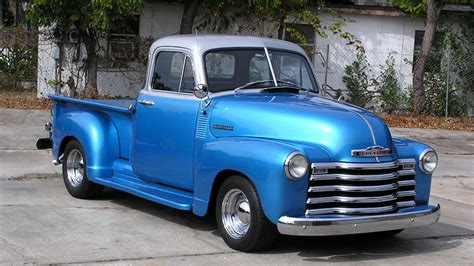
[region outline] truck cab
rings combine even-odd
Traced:
[[[65,186],[71,195],[78,198],[92,198],[105,187],[115,188],[170,207],[190,211],[197,215],[215,214],[219,230],[225,242],[232,248],[243,251],[261,250],[271,245],[278,234],[310,236],[373,233],[395,234],[406,228],[434,223],[440,216],[440,207],[429,205],[431,178],[437,164],[437,153],[426,144],[408,139],[392,137],[384,121],[369,111],[321,96],[312,67],[304,51],[297,45],[280,40],[240,36],[176,36],[159,39],[150,48],[145,84],[136,100],[79,100],[56,95],[49,96],[53,101],[53,122],[46,127],[51,136],[38,142],[40,148],[52,147],[53,163],[62,164]]]

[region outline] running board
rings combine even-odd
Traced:
[[[114,163],[114,175],[110,178],[99,178],[93,179],[96,183],[132,194],[145,199],[164,205],[181,210],[192,210],[193,195],[191,192],[185,191],[170,187],[154,183],[147,182],[140,179],[133,174],[129,161],[120,159]]]

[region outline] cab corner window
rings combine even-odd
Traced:
[[[188,55],[180,52],[164,51],[158,53],[155,62],[151,85],[153,90],[159,90],[181,92],[191,92],[194,85],[194,78],[192,62]]]

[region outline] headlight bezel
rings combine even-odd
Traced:
[[[304,177],[307,173],[309,169],[309,163],[305,155],[302,153],[298,151],[293,151],[295,152],[290,153],[285,160],[284,165],[284,167],[285,173],[288,179],[293,180],[299,180]],[[305,169],[304,173],[300,175],[294,175],[294,171],[289,167],[293,167],[291,162],[297,157],[301,157],[300,158],[304,159]]]
[[[422,172],[426,174],[431,174],[436,170],[439,160],[437,153],[433,149],[429,148],[430,149],[426,149],[420,154],[419,159],[419,167]],[[427,155],[430,153],[434,154],[436,161],[435,167],[431,170],[425,168],[427,157],[428,159]]]

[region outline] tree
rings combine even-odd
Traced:
[[[98,96],[97,83],[97,68],[99,41],[113,25],[114,23],[141,11],[143,0],[70,0],[66,1],[62,0],[33,0],[31,8],[28,15],[31,22],[36,26],[48,28],[51,36],[63,42],[71,31],[75,31],[79,34],[79,38],[85,47],[86,55],[84,67],[86,79],[85,84],[85,97],[95,98]]]
[[[438,21],[440,13],[445,1],[437,0],[394,0],[393,4],[408,12],[414,16],[421,16],[426,15],[426,24],[421,49],[414,63],[413,78],[414,108],[414,113],[420,113],[426,111],[427,103],[426,95],[423,83],[423,79],[426,67],[426,65],[434,40]]]
[[[197,10],[202,1],[198,0],[184,0],[184,5],[182,17],[180,27],[180,34],[191,34],[194,23],[195,15],[196,17]]]
[[[270,22],[274,23],[274,29],[277,30],[277,39],[284,39],[286,33],[304,45],[307,41],[302,33],[298,29],[291,26],[289,22],[307,24],[311,25],[319,36],[326,38],[328,31],[346,40],[348,45],[355,45],[359,52],[363,50],[361,43],[350,33],[343,31],[347,21],[335,11],[325,8],[325,1],[321,0],[249,0],[245,1],[225,0],[185,0],[185,7],[184,7],[180,33],[191,33],[192,26],[197,9],[201,8],[205,18],[200,24],[208,27],[211,23],[215,29],[226,29],[236,17],[248,17],[249,28],[256,28],[255,22],[262,21]],[[325,10],[330,12],[338,18],[334,23],[328,24],[322,23],[319,16],[320,10]]]

